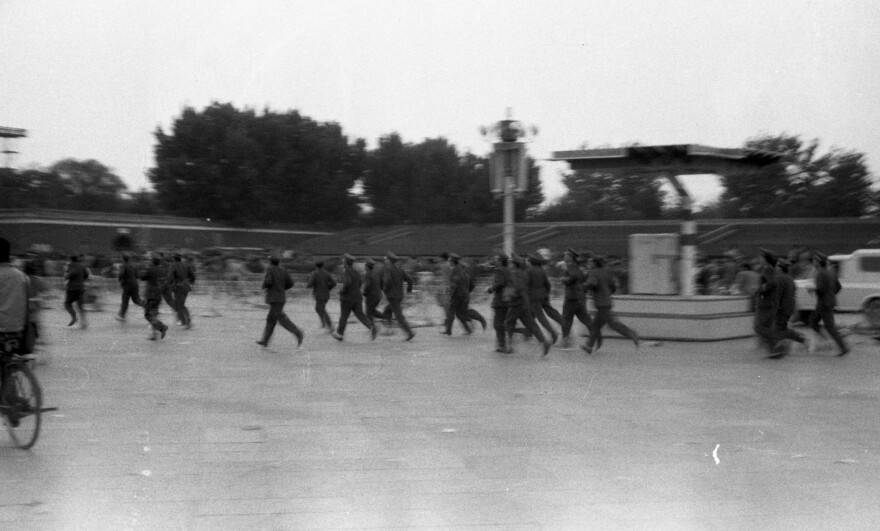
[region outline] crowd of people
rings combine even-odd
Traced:
[[[549,259],[548,253],[535,252],[525,257],[499,253],[488,263],[471,265],[455,252],[444,253],[435,260],[412,261],[406,269],[400,266],[401,258],[389,251],[381,260],[361,259],[346,253],[341,257],[311,262],[305,285],[313,296],[320,327],[337,340],[342,342],[352,313],[375,340],[381,326],[402,329],[408,342],[416,336],[404,313],[404,300],[413,289],[416,270],[440,277],[446,288],[437,297],[446,314],[440,333],[451,336],[456,319],[468,336],[478,323],[486,331],[489,322],[469,304],[479,277],[487,277],[496,352],[513,353],[514,335],[537,340],[545,357],[554,344],[564,349],[572,348],[572,327],[576,318],[588,329],[587,339],[580,348],[589,354],[602,347],[602,329],[607,326],[639,347],[639,335],[614,316],[612,294],[625,292],[626,277],[618,259],[601,256],[568,248],[557,263]],[[837,344],[841,357],[850,351],[834,323],[835,294],[841,287],[823,254],[794,248],[785,259],[766,249],[750,260],[735,252],[703,264],[696,275],[700,294],[737,294],[749,296],[753,303],[755,333],[771,358],[783,357],[795,343],[813,346],[806,336],[788,327],[795,309],[794,278],[815,278],[816,307],[807,324],[820,335],[828,335]],[[183,329],[192,327],[192,318],[186,304],[199,268],[193,256],[177,252],[151,252],[144,263],[132,259],[134,255],[121,252],[119,260],[104,265],[103,274],[111,270],[122,291],[116,320],[125,321],[130,304],[142,307],[151,331],[148,340],[164,339],[169,327],[159,319],[161,302],[168,304]],[[301,346],[305,333],[285,314],[286,292],[294,286],[290,263],[283,265],[281,255],[270,255],[267,267],[251,256],[247,274],[260,274],[269,310],[262,335],[255,343],[267,348],[277,323],[290,332]],[[69,326],[88,327],[84,305],[90,270],[83,255],[70,255],[62,271],[65,282],[64,308],[70,316]],[[34,302],[44,288],[35,261],[19,262],[27,287],[31,316],[40,310]],[[20,303],[16,294],[0,302],[0,319],[6,319],[8,330],[15,312],[10,309]],[[8,243],[4,239],[6,264],[3,291],[14,292]],[[338,291],[340,313],[335,325],[326,308],[334,290]],[[554,284],[562,289],[562,312],[550,304]],[[209,270],[211,264],[202,264],[202,271]],[[592,299],[592,312],[587,305],[588,298]]]

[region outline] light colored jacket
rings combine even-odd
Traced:
[[[13,332],[20,332],[24,330],[26,322],[28,299],[28,277],[9,262],[0,264],[0,332],[8,333]]]

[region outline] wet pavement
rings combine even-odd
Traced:
[[[780,361],[763,359],[753,339],[700,344],[647,342],[637,351],[630,342],[611,338],[597,354],[554,348],[545,359],[535,341],[518,343],[514,355],[495,354],[492,331],[442,336],[438,327],[420,327],[413,342],[404,342],[401,332],[371,340],[365,327],[352,322],[341,344],[322,331],[307,299],[298,299],[288,312],[307,334],[302,348],[279,326],[268,350],[256,346],[266,311],[251,305],[215,312],[197,308],[191,331],[173,326],[163,341],[150,342],[141,313],[133,312],[125,324],[114,321],[112,310],[89,314],[89,329],[66,328],[67,315],[57,307],[43,313],[47,343],[36,367],[47,405],[59,408],[45,415],[41,437],[32,451],[21,451],[0,434],[0,528],[21,530],[288,529],[880,529],[880,385],[880,344],[865,336],[849,335],[852,353],[839,359],[832,348],[796,352]]]

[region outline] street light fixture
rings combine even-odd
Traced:
[[[538,134],[536,126],[526,126],[511,117],[511,109],[507,108],[507,119],[480,128],[480,132],[485,138],[493,140],[493,151],[490,155],[490,180],[493,194],[503,197],[503,251],[509,255],[514,251],[514,201],[516,195],[525,193],[528,189],[528,164],[526,158],[525,143]]]

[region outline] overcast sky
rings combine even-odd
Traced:
[[[17,167],[48,166],[62,158],[95,159],[110,167],[134,190],[149,185],[144,172],[153,165],[153,130],[168,127],[186,105],[201,109],[213,101],[280,112],[295,110],[315,120],[338,122],[350,139],[365,138],[372,147],[378,138],[396,131],[409,143],[443,136],[462,150],[486,155],[490,148],[478,128],[503,118],[509,106],[515,118],[540,129],[529,148],[531,156],[543,160],[556,151],[602,145],[688,143],[737,148],[749,137],[783,132],[821,139],[824,149],[836,146],[867,153],[870,170],[880,174],[880,2],[872,0],[676,1],[426,1],[404,0],[337,1],[109,0],[0,0],[0,125],[27,129],[28,137],[15,143]],[[545,193],[560,195],[559,175],[568,165],[544,163]],[[694,179],[687,184],[698,197],[712,198],[712,179]]]

